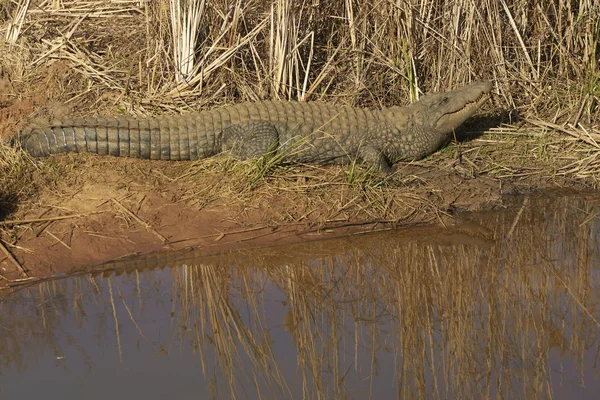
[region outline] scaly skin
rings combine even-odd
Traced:
[[[431,94],[408,106],[371,110],[313,102],[264,101],[223,107],[185,115],[154,118],[137,118],[128,117],[69,119],[58,121],[43,127],[28,127],[19,136],[22,147],[34,156],[41,157],[64,152],[91,152],[103,155],[124,156],[158,160],[196,160],[227,151],[237,158],[243,159],[256,158],[269,154],[276,154],[282,163],[339,164],[356,159],[388,171],[394,162],[416,160],[435,152],[451,137],[453,131],[476,111],[479,106],[488,99],[492,88],[491,82],[478,82],[449,92]]]

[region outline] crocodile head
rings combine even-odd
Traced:
[[[431,94],[423,97],[416,105],[422,107],[422,114],[426,121],[423,121],[423,125],[438,133],[444,134],[451,133],[467,119],[472,116],[479,107],[490,97],[490,93],[493,86],[491,81],[480,81],[448,92]]]

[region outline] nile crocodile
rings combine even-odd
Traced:
[[[282,163],[302,163],[323,165],[346,163],[351,160],[358,160],[388,171],[395,162],[420,159],[434,152],[450,139],[454,130],[475,112],[479,106],[489,98],[492,87],[492,82],[482,81],[448,92],[425,95],[420,101],[404,107],[396,106],[379,110],[372,110],[314,102],[263,101],[227,106],[185,115],[153,118],[114,117],[104,118],[64,119],[42,127],[27,127],[19,136],[22,147],[33,156],[41,157],[63,152],[90,152],[105,155],[136,157],[157,160],[194,160],[209,157],[221,152],[230,151],[234,157],[242,159],[258,158],[268,154],[277,155]]]

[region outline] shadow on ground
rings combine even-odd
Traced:
[[[491,114],[477,115],[469,119],[458,128],[455,133],[456,141],[460,143],[467,142],[479,138],[486,132],[493,128],[497,128],[502,124],[513,124],[518,121],[518,115],[508,110],[504,110]]]
[[[0,193],[0,221],[4,221],[7,217],[16,211],[17,207],[17,201],[16,197],[10,194]]]

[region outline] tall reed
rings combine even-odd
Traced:
[[[201,96],[203,102],[218,102],[265,98],[279,98],[304,100],[325,99],[363,105],[397,104],[416,99],[426,91],[446,89],[474,79],[494,79],[497,85],[497,106],[516,109],[525,116],[534,115],[554,121],[598,123],[600,4],[591,0],[566,1],[484,0],[480,2],[461,0],[450,2],[438,0],[379,0],[374,4],[349,0],[298,2],[288,0],[218,1],[209,2],[176,0],[151,2],[130,1],[112,2],[98,0],[82,2],[42,2],[23,15],[23,6],[9,3],[4,6],[15,19],[9,27],[11,42],[19,41],[22,50],[12,49],[12,56],[26,57],[37,66],[59,59],[84,61],[85,68],[74,63],[74,68],[92,80],[96,91],[128,86],[128,92],[135,101],[147,101],[166,108]],[[43,30],[49,20],[58,27],[70,28],[67,41],[58,42],[64,29]],[[160,79],[160,89],[148,92],[148,79]],[[114,81],[93,78],[112,68]],[[10,57],[0,61],[4,70],[11,71]],[[129,74],[114,69],[115,65],[130,66]],[[140,48],[136,37],[146,37],[145,48]],[[130,35],[110,37],[120,30],[126,30]],[[84,59],[77,49],[90,55]],[[10,28],[22,24],[24,29]],[[107,51],[108,47],[124,51]]]

